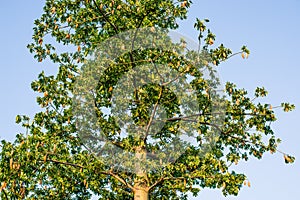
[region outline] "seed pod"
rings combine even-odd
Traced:
[[[223,182],[222,187],[224,190],[226,188],[226,184],[227,183]]]
[[[2,191],[6,186],[6,182],[3,182],[0,188],[0,192],[2,192]]]
[[[13,158],[10,158],[10,169],[13,169]]]
[[[236,166],[238,164],[238,160],[236,160],[234,162]]]
[[[72,17],[70,15],[67,19],[67,21],[69,24],[72,20]]]
[[[292,163],[292,161],[290,157],[286,155],[284,155],[285,163]]]
[[[155,32],[155,27],[151,27],[150,30],[151,32]]]
[[[245,54],[243,52],[241,55],[244,60],[245,58]]]
[[[39,38],[38,42],[41,46],[43,42],[43,39],[41,38]]]
[[[227,56],[225,52],[223,52],[223,57],[226,58]]]
[[[51,12],[53,15],[56,11],[56,8],[54,7],[52,7]]]

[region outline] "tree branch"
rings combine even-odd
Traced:
[[[135,189],[132,185],[128,184],[125,180],[120,177],[112,172],[113,171],[101,171],[98,173],[105,175],[109,175],[113,177],[119,181],[127,187],[134,191],[135,191]],[[80,168],[85,168],[84,166],[76,164],[65,162],[60,161],[51,159],[48,159],[45,161],[49,161],[54,163],[66,165]]]
[[[4,188],[2,189],[4,190],[2,190],[5,196],[6,200],[8,200],[7,194]]]
[[[151,116],[148,124],[146,128],[146,134],[145,132],[144,142],[147,138],[149,130],[154,118],[158,105],[162,95],[163,89],[164,88],[161,88],[157,101],[155,105]]]
[[[103,171],[99,173],[106,175],[109,175],[113,177],[119,181],[127,187],[131,189],[133,191],[135,191],[135,188],[133,186],[129,184],[122,178],[110,171],[106,172],[107,171]]]
[[[101,9],[98,4],[97,4],[95,0],[93,0],[94,3],[97,9],[103,17],[105,20],[107,22],[112,26],[116,34],[118,34],[118,28],[109,20],[105,14]]]
[[[151,190],[158,185],[164,182],[164,181],[171,180],[184,180],[188,178],[186,177],[162,177],[153,184],[149,187],[149,191]],[[199,176],[191,176],[193,177],[188,177],[192,179],[207,178],[215,178],[215,176],[211,176],[207,177],[208,176],[203,177]],[[188,176],[190,176],[189,174]]]
[[[65,162],[60,161],[51,159],[46,159],[46,161],[48,161],[59,164],[71,166],[81,168],[86,168],[84,166],[76,164]]]

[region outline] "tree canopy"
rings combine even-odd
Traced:
[[[42,16],[35,21],[33,42],[27,47],[39,63],[48,59],[58,67],[58,74],[48,75],[43,72],[31,84],[32,89],[40,94],[37,98],[37,102],[42,108],[31,120],[28,116],[16,116],[16,122],[22,125],[26,131],[16,135],[16,139],[13,143],[3,140],[1,145],[0,162],[1,199],[89,199],[94,195],[101,199],[187,199],[189,191],[196,197],[203,188],[220,188],[224,195],[237,195],[243,184],[250,184],[245,175],[232,170],[230,166],[250,157],[261,159],[265,152],[281,152],[286,163],[293,163],[295,158],[278,150],[279,138],[275,137],[272,126],[276,119],[274,112],[275,107],[282,107],[285,112],[294,109],[294,105],[285,102],[278,106],[261,103],[259,99],[268,95],[264,87],[258,87],[251,98],[246,90],[237,88],[235,84],[229,82],[223,87],[218,77],[217,69],[221,63],[236,55],[247,59],[250,53],[245,45],[235,53],[224,45],[214,46],[216,37],[207,26],[209,19],[196,19],[194,27],[199,33],[196,44],[174,31],[178,28],[178,20],[186,20],[188,10],[192,2],[188,0],[46,0]]]

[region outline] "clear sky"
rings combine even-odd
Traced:
[[[196,32],[192,30],[195,17],[210,19],[209,27],[217,36],[216,45],[221,43],[237,52],[242,45],[247,45],[251,52],[249,59],[245,60],[238,56],[233,58],[219,66],[219,73],[223,81],[232,81],[242,88],[252,91],[258,86],[264,86],[270,93],[264,101],[278,106],[281,102],[293,102],[296,106],[296,110],[290,113],[285,113],[280,110],[276,111],[278,120],[273,126],[276,133],[283,141],[280,146],[281,150],[296,156],[296,162],[292,165],[285,165],[281,154],[270,155],[266,154],[262,160],[252,159],[235,167],[236,171],[246,173],[251,183],[251,188],[244,187],[238,197],[222,197],[221,191],[205,189],[196,199],[210,200],[214,199],[239,200],[264,200],[268,199],[277,200],[287,199],[298,200],[300,196],[299,184],[300,178],[300,166],[299,162],[300,156],[299,143],[300,105],[299,101],[300,71],[299,61],[300,49],[300,0],[255,0],[249,1],[225,0],[194,0],[188,20],[182,23],[179,32],[196,39]],[[33,21],[41,15],[44,1],[28,0],[17,0],[15,1],[2,1],[0,8],[0,23],[1,27],[0,38],[0,67],[1,71],[0,80],[0,135],[1,139],[13,140],[15,134],[24,130],[14,123],[16,114],[26,114],[32,116],[38,109],[35,100],[36,95],[31,91],[30,86],[31,81],[37,78],[38,73],[42,70],[53,72],[55,67],[50,64],[38,64],[25,47],[31,40]]]

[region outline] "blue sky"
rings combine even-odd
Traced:
[[[208,200],[213,199],[242,200],[265,199],[280,200],[284,199],[297,200],[300,196],[299,184],[300,176],[300,167],[298,159],[300,159],[298,122],[300,118],[300,105],[299,101],[300,93],[299,65],[300,29],[299,23],[300,19],[300,0],[294,0],[254,0],[250,1],[222,0],[194,0],[189,15],[189,19],[181,24],[179,32],[195,39],[197,35],[192,29],[195,17],[210,19],[209,27],[217,35],[216,44],[222,43],[234,51],[238,51],[242,45],[247,45],[251,52],[249,59],[244,61],[239,55],[231,59],[219,66],[219,73],[223,82],[230,81],[236,83],[240,87],[252,91],[258,86],[264,86],[269,92],[269,96],[262,100],[278,106],[281,102],[293,102],[296,106],[296,110],[290,113],[285,113],[280,110],[276,110],[278,120],[273,126],[276,133],[282,139],[281,150],[296,156],[296,162],[292,165],[285,165],[281,154],[270,155],[266,154],[262,160],[252,159],[235,167],[236,171],[246,173],[251,183],[251,188],[244,187],[238,197],[222,197],[221,191],[205,189],[196,199],[203,199]],[[0,39],[0,56],[1,62],[0,89],[1,93],[0,104],[0,138],[12,140],[16,133],[24,130],[14,123],[16,114],[27,114],[31,116],[39,109],[35,102],[36,95],[30,90],[30,82],[35,79],[41,70],[50,72],[55,70],[51,64],[38,64],[25,47],[31,40],[33,21],[41,15],[42,11],[43,1],[29,0],[18,0],[14,1],[2,1],[0,9],[0,22],[1,26]]]

